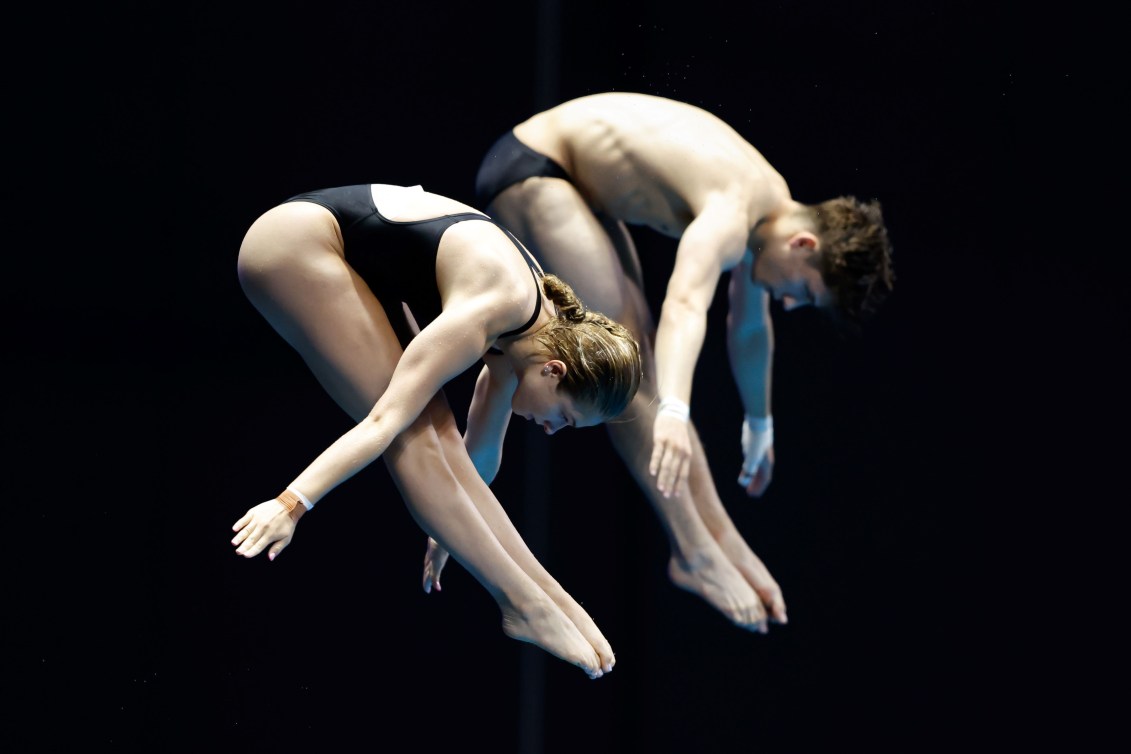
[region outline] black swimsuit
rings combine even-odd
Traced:
[[[338,221],[344,242],[346,260],[358,273],[382,303],[402,346],[406,346],[414,335],[400,306],[387,306],[390,301],[405,302],[422,328],[440,313],[442,306],[436,282],[435,263],[441,237],[448,228],[461,221],[478,220],[492,223],[501,230],[524,256],[535,280],[537,300],[532,314],[526,325],[498,336],[505,337],[525,332],[534,324],[541,308],[541,272],[533,258],[511,232],[487,216],[476,212],[457,213],[424,220],[398,221],[385,219],[374,204],[370,184],[365,184],[312,191],[291,197],[284,202],[304,201],[316,203],[330,211]]]
[[[567,172],[554,160],[534,150],[519,140],[511,130],[499,138],[488,151],[480,165],[476,180],[476,200],[479,206],[487,207],[494,198],[508,187],[532,177],[553,177],[572,182]]]

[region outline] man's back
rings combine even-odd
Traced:
[[[725,122],[703,109],[677,101],[645,94],[614,92],[580,97],[543,112],[514,127],[517,138],[561,164],[593,208],[630,224],[646,225],[669,236],[678,237],[711,199],[723,194],[756,219],[791,197],[785,181],[760,153]]]

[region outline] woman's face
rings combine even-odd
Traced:
[[[532,365],[520,376],[517,388],[512,398],[512,410],[514,414],[540,425],[549,436],[565,427],[589,427],[602,423],[603,417],[578,405],[565,391],[559,389],[561,377],[565,372],[565,365],[561,361],[553,360],[541,365]]]

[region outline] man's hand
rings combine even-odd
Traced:
[[[747,415],[744,420],[741,441],[745,459],[738,480],[739,485],[744,487],[749,496],[761,496],[771,481],[774,462],[773,443],[773,416],[755,417]]]
[[[689,418],[689,407],[681,401],[674,399],[666,399],[662,401],[654,423],[653,449],[649,465],[649,473],[657,478],[657,489],[667,498],[677,493],[681,486],[688,478],[692,448],[688,426]]]

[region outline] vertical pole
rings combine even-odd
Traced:
[[[533,553],[553,573],[548,557],[549,511],[549,486],[545,483],[550,477],[550,463],[547,439],[540,428],[524,421],[527,440],[524,449],[526,460],[523,488],[523,536]],[[545,673],[546,652],[524,644],[519,652],[519,750],[527,754],[541,754],[544,750]],[[541,111],[557,104],[560,49],[560,0],[539,0],[538,7],[536,37],[537,59],[535,90],[535,111]]]

